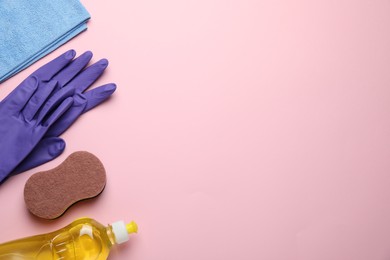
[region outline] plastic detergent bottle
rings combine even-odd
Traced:
[[[82,218],[76,220],[67,226],[54,232],[30,237],[9,242],[0,245],[0,260],[79,260],[106,260],[113,245],[122,243],[128,241],[129,234],[136,233],[138,228],[134,221],[126,225],[121,221],[105,226],[93,219],[87,218]]]

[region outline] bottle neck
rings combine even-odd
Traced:
[[[112,229],[112,226],[110,225],[109,224],[106,228],[106,232],[107,236],[109,239],[109,247],[111,247],[116,244],[117,244],[116,241],[114,233]]]

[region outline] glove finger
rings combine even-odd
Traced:
[[[106,100],[114,93],[116,89],[116,85],[114,83],[110,83],[85,92],[84,95],[87,101],[87,105],[84,111],[85,112],[89,111],[90,110],[100,104]]]
[[[80,73],[71,81],[67,84],[67,87],[70,87],[75,89],[79,92],[83,92],[84,91],[91,85],[101,76],[108,65],[108,60],[106,59],[102,59],[95,63],[90,66]]]
[[[53,77],[53,79],[57,80],[59,82],[59,86],[62,87],[66,85],[73,78],[85,68],[91,59],[93,55],[91,51],[87,51],[74,60],[66,67]]]
[[[28,102],[35,92],[38,87],[38,82],[36,78],[31,76],[26,79],[16,88],[2,101],[2,106],[8,110],[15,112],[18,112],[23,109],[23,108]]]
[[[59,118],[71,107],[73,103],[73,99],[72,97],[68,97],[54,110],[42,124],[45,127],[49,127]]]
[[[69,50],[63,54],[48,63],[41,67],[32,74],[33,76],[37,76],[40,80],[48,81],[56,74],[60,71],[67,65],[71,62],[74,57],[75,57],[76,53],[74,50]]]
[[[46,132],[45,136],[58,136],[60,135],[71,126],[76,119],[83,113],[87,104],[87,101],[83,94],[78,94],[73,97],[73,99],[74,99],[72,107],[67,110],[49,129],[48,132]]]
[[[51,97],[50,97],[48,101],[47,100],[41,109],[38,116],[38,122],[40,122],[49,114],[56,108],[57,108],[59,104],[65,100],[65,99],[74,95],[75,90],[71,88],[64,88],[54,93],[56,94]]]
[[[50,81],[49,83],[44,85],[45,86],[38,87],[34,94],[24,108],[22,113],[27,121],[31,121],[39,109],[49,96],[57,85],[57,81]]]
[[[11,174],[12,175],[18,174],[43,164],[52,160],[59,156],[64,150],[66,145],[64,140],[58,137],[48,137],[42,139],[26,158],[17,166]]]
[[[72,107],[67,111],[51,126],[45,136],[59,136],[69,128],[77,119],[81,114],[86,112],[90,110],[103,102],[107,99],[113,94],[116,89],[116,84],[111,83],[99,87],[86,92],[83,94],[78,94],[73,97],[74,101]]]

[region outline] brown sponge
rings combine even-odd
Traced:
[[[106,182],[106,175],[104,167],[100,160],[90,152],[80,151],[71,154],[62,164],[51,170],[39,172],[31,176],[26,183],[24,190],[24,197],[26,205],[31,213],[39,217],[47,219],[53,219],[60,216],[71,206],[78,201],[98,196],[104,189]]]

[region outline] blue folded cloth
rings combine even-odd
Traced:
[[[65,43],[83,31],[87,29],[87,22],[90,17],[89,13],[80,2],[79,0],[0,0],[0,83],[19,72]]]

